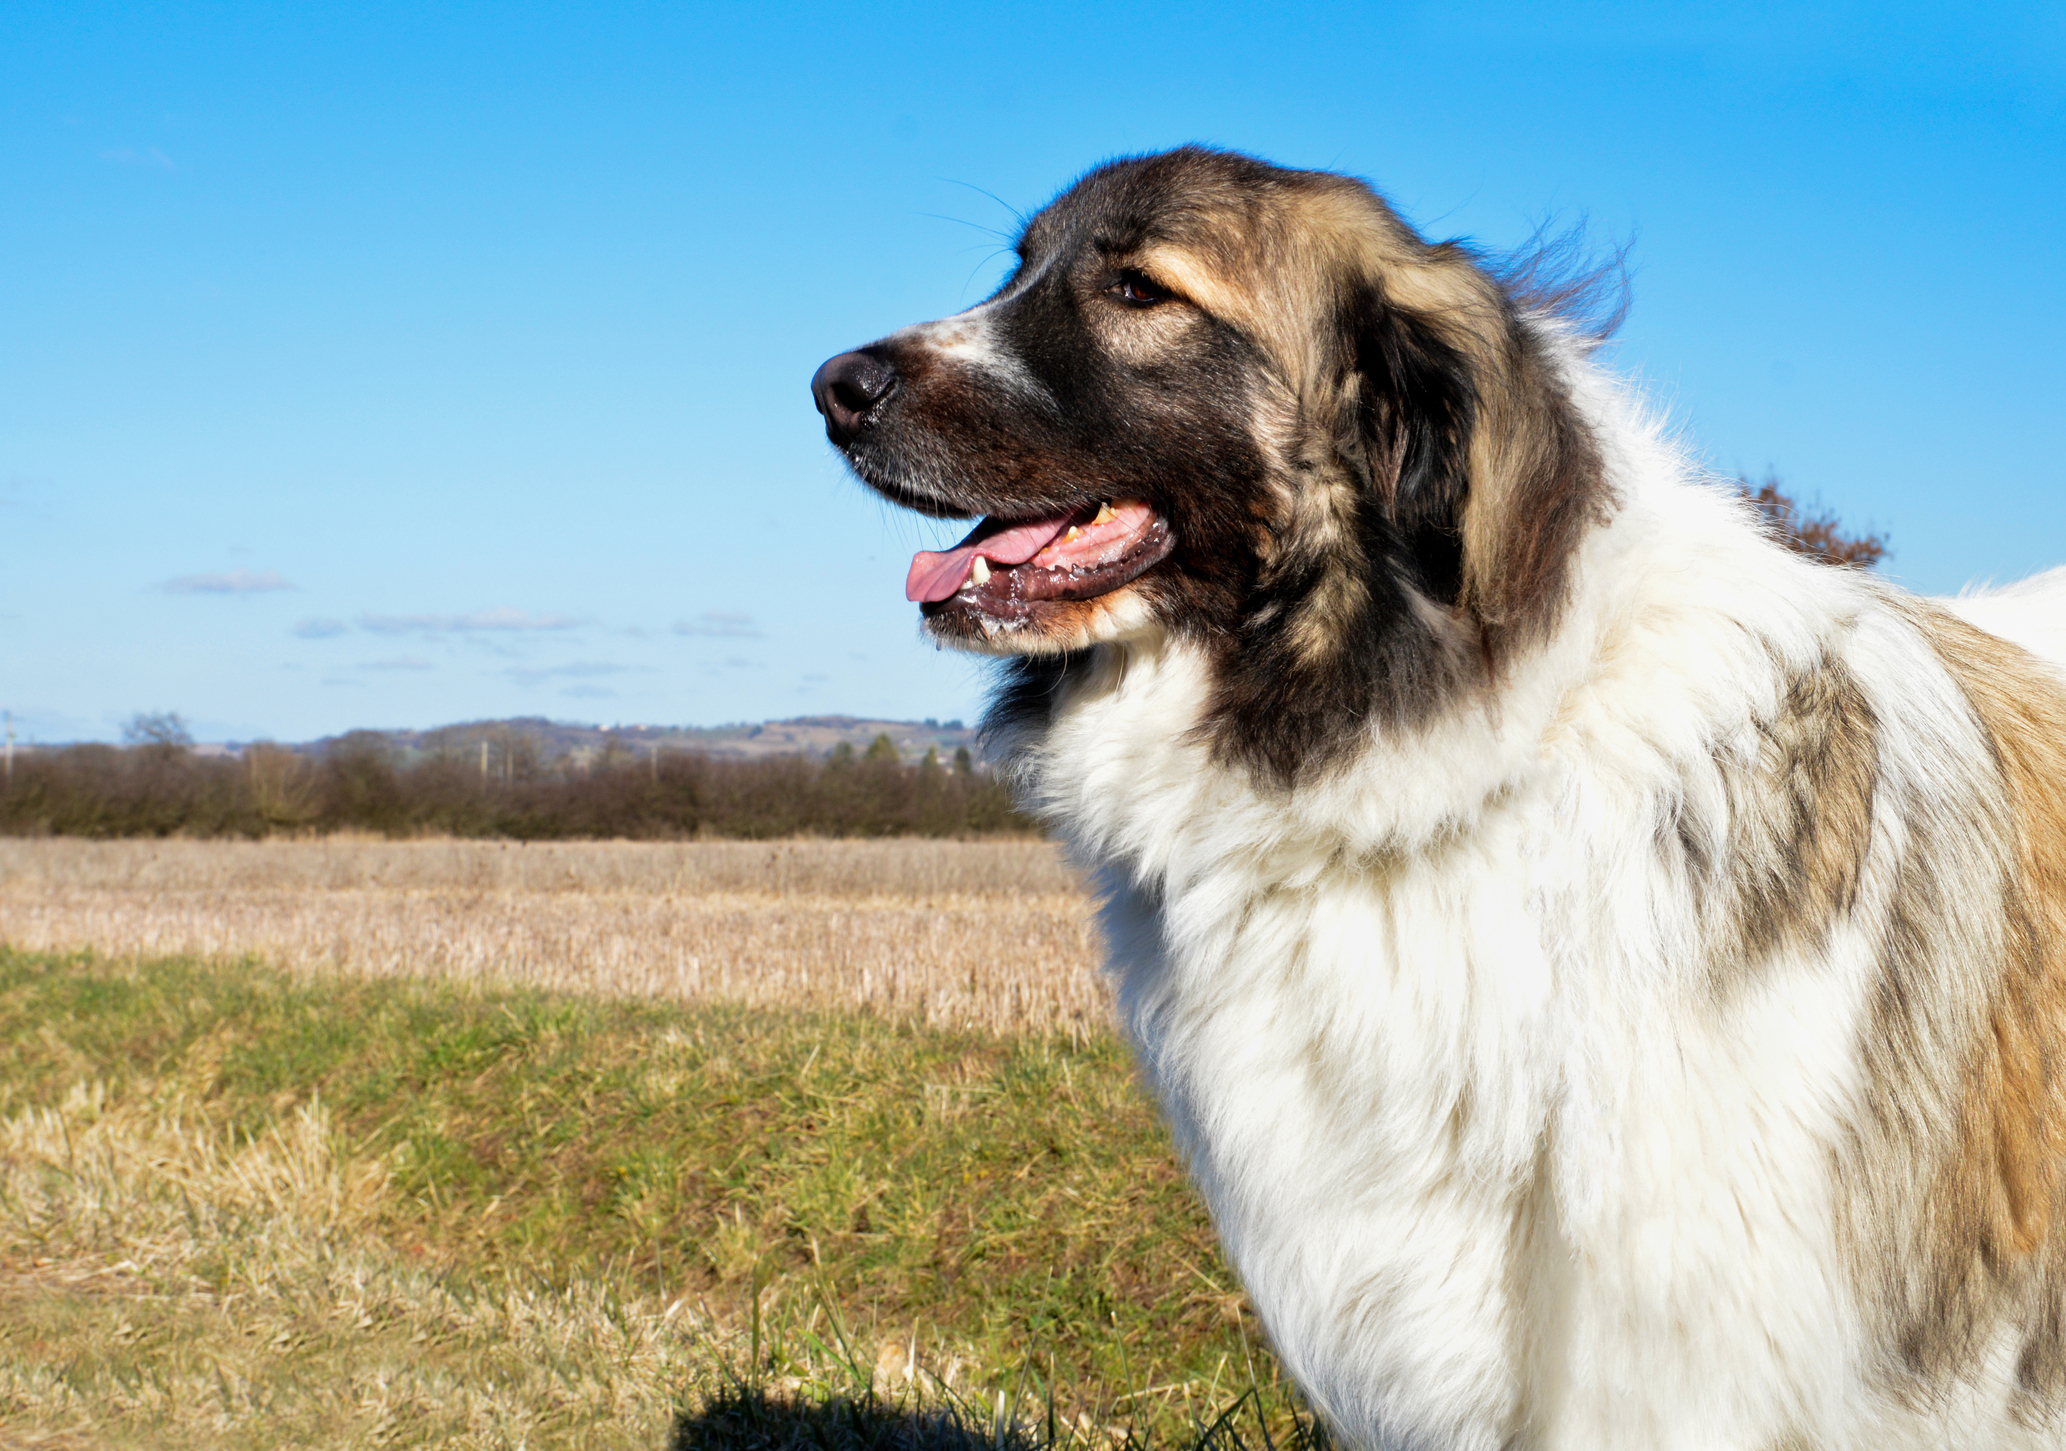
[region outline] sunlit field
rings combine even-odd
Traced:
[[[1038,843],[836,842],[509,846],[443,842],[107,843],[0,841],[0,1398],[0,1445],[117,1446],[1072,1447],[1237,1446],[1310,1439],[1109,1021],[1087,896],[1051,847]]]
[[[1006,1031],[1089,1031],[1107,1017],[1090,902],[1053,845],[1035,840],[964,842],[938,840],[533,844],[328,838],[302,841],[110,841],[0,838],[0,942],[46,950],[89,948],[110,957],[256,958],[285,970],[434,978],[686,1003],[719,1001],[796,1008],[861,1008],[932,1024]]]

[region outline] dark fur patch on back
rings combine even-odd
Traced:
[[[1722,821],[1705,820],[1683,805],[1660,843],[1682,862],[1713,920],[1711,972],[1719,989],[1784,948],[1818,952],[1856,904],[1864,860],[1871,844],[1872,814],[1879,773],[1877,716],[1849,668],[1833,656],[1793,678],[1772,717],[1754,722],[1755,738],[1747,754],[1735,745],[1717,746],[1713,756]]]

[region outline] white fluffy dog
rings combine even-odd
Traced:
[[[940,641],[1012,657],[990,728],[1027,801],[1098,869],[1122,1019],[1281,1357],[1337,1433],[1365,1448],[1739,1448],[1743,1451],[2066,1446],[2066,674],[2066,570],[1981,598],[1935,603],[1788,552],[1646,420],[1559,298],[1452,245],[1425,243],[1361,183],[1191,148],[1095,170],[1027,225],[1016,274],[985,304],[829,361],[813,385],[830,434],[870,487],[930,514],[986,517],[958,547],[914,560],[908,587]]]

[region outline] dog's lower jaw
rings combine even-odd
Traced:
[[[1062,656],[1100,645],[1145,645],[1161,637],[1164,629],[1151,603],[1137,586],[1127,585],[1110,593],[1079,601],[1063,601],[1043,619],[1015,619],[989,615],[976,610],[930,611],[921,618],[922,634],[938,646],[1001,658]]]

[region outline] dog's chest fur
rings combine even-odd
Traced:
[[[1123,1017],[1234,1260],[1292,1371],[1337,1424],[1376,1446],[1667,1444],[1621,1434],[1647,1418],[1656,1430],[1730,1415],[1730,1382],[1769,1386],[1799,1373],[1771,1362],[1782,1345],[1837,1373],[1847,1351],[1798,1325],[1764,1324],[1826,1273],[1833,1237],[1818,1155],[1828,1121],[1800,1122],[1799,1104],[1838,1097],[1849,1067],[1802,1039],[1792,1004],[1753,1004],[1710,1033],[1668,1023],[1661,994],[1610,989],[1576,957],[1575,884],[1558,881],[1542,843],[1557,819],[1546,806],[1474,842],[1411,870],[1342,862],[1299,885],[1242,895],[1218,881],[1156,896],[1109,879],[1106,914]],[[1790,1176],[1767,1205],[1744,1204],[1735,1189],[1755,1159]],[[1774,1436],[1796,1417],[1768,1404],[1751,1422]],[[1744,1045],[1760,1044],[1762,1077],[1742,1074]]]
[[[1508,1420],[1518,1392],[1507,1300],[1549,1209],[1545,1159],[1568,1039],[1538,921],[1550,896],[1518,834],[1457,849],[1441,870],[1403,873],[1386,860],[1318,863],[1294,883],[1246,890],[1215,876],[1152,894],[1107,878],[1106,933],[1129,946],[1113,956],[1122,1015],[1234,1260],[1292,1371],[1337,1422],[1411,1445],[1415,1430]]]
[[[1716,998],[1697,960],[1701,930],[1650,848],[1650,801],[1672,793],[1670,722],[1687,715],[1669,660],[1620,662],[1642,684],[1613,723],[1642,748],[1557,750],[1574,727],[1556,658],[1503,693],[1499,710],[1409,744],[1298,805],[1215,766],[1185,728],[1203,700],[1204,666],[1176,647],[1113,654],[1063,692],[1041,736],[1019,744],[1031,796],[1098,871],[1120,1012],[1233,1260],[1290,1370],[1336,1426],[1369,1447],[1674,1446],[1695,1426],[1709,1445],[1782,1446],[1806,1428],[1854,1427],[1862,1350],[1843,1277],[1829,1166],[1859,1092],[1853,1028],[1863,1010],[1869,954],[1838,935],[1811,964]]]

